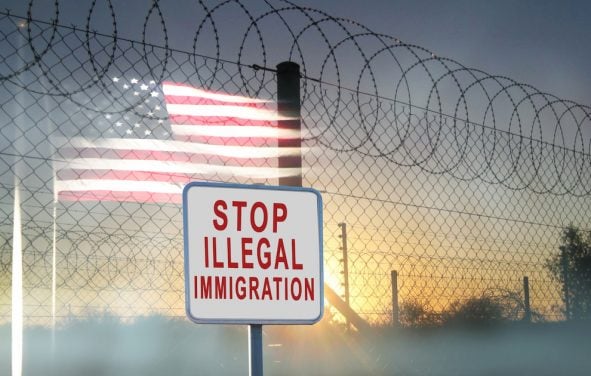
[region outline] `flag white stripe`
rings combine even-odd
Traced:
[[[184,184],[180,184],[154,181],[117,180],[100,179],[79,179],[75,180],[58,180],[55,185],[56,192],[71,191],[106,191],[129,192],[169,193],[170,194],[181,194]]]
[[[186,174],[213,175],[217,174],[239,176],[249,178],[276,178],[286,176],[293,176],[300,173],[300,169],[294,168],[259,167],[241,166],[230,166],[214,165],[166,161],[144,160],[128,160],[96,158],[78,158],[56,161],[55,160],[54,165],[57,171],[68,170],[101,170],[124,171],[134,171],[175,174]]]
[[[173,84],[165,82],[162,86],[163,92],[166,96],[180,96],[201,98],[215,100],[222,102],[247,104],[248,103],[265,103],[269,101],[247,97],[232,95],[214,93],[183,85]]]
[[[299,154],[298,148],[279,148],[275,146],[269,147],[240,146],[207,144],[203,143],[168,140],[146,139],[130,139],[108,138],[93,140],[81,137],[76,137],[68,139],[59,137],[52,139],[55,144],[63,145],[62,149],[69,147],[81,149],[107,149],[118,150],[172,152],[191,154],[212,155],[235,158],[250,159],[256,159],[273,158],[281,156],[294,156]]]
[[[216,137],[227,138],[246,137],[251,138],[251,137],[291,139],[297,139],[301,137],[298,131],[264,126],[240,126],[222,125],[218,126],[212,125],[182,124],[171,124],[172,131],[175,135],[188,136]]]
[[[273,121],[288,120],[295,119],[291,117],[281,116],[276,112],[277,111],[257,108],[252,108],[236,105],[207,105],[185,104],[167,104],[166,107],[169,115],[176,115],[202,117],[231,117],[240,119],[244,119],[264,121]]]

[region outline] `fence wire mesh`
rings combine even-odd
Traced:
[[[304,185],[318,189],[324,196],[325,271],[327,284],[343,295],[343,241],[347,242],[349,301],[352,308],[373,325],[392,325],[391,270],[398,272],[398,298],[402,307],[417,302],[440,314],[456,302],[485,294],[514,296],[521,302],[523,276],[529,277],[531,308],[546,320],[564,319],[560,285],[547,270],[547,260],[558,251],[561,233],[567,225],[588,228],[590,108],[540,92],[531,86],[474,69],[388,36],[377,34],[362,25],[284,1],[197,3],[198,22],[190,45],[170,46],[186,32],[164,16],[163,5],[156,1],[147,8],[141,34],[121,36],[127,29],[116,22],[119,10],[109,2],[87,4],[88,13],[59,14],[68,2],[55,2],[51,11],[32,0],[22,16],[0,11],[0,211],[2,215],[0,253],[0,321],[10,321],[14,228],[22,230],[24,312],[29,325],[106,311],[126,318],[155,313],[172,316],[184,316],[182,220],[177,191],[164,193],[150,188],[152,182],[181,186],[192,179],[277,185],[276,175],[243,173],[251,168],[278,170],[275,159],[229,158],[203,153],[198,160],[174,154],[172,160],[192,166],[186,171],[115,167],[113,151],[100,142],[118,140],[171,141],[176,134],[164,100],[163,83],[173,82],[213,92],[276,101],[275,64],[288,59],[301,64]],[[139,182],[147,187],[141,197],[99,187],[114,179],[132,184]],[[129,160],[155,162],[162,158],[130,143],[124,148]],[[238,146],[275,146],[275,140],[260,141],[255,133]],[[86,20],[86,27],[64,26],[68,19]],[[64,187],[66,180],[79,182],[74,194]],[[522,305],[516,303],[515,320],[524,314]],[[22,225],[14,224],[15,211],[22,212]],[[340,222],[347,226],[347,238],[341,238]],[[237,162],[242,171],[226,169]],[[109,32],[95,32],[94,27],[108,28]],[[51,14],[47,20],[37,14]]]

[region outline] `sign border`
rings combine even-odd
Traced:
[[[183,187],[182,201],[184,257],[185,307],[186,316],[195,323],[202,324],[237,324],[244,325],[248,324],[271,325],[289,324],[296,325],[301,324],[310,325],[316,323],[322,319],[324,312],[324,276],[323,253],[323,205],[321,193],[315,189],[306,187],[278,186],[252,184],[225,183],[219,182],[190,182]],[[284,319],[267,319],[263,320],[243,319],[207,319],[195,317],[190,313],[190,279],[188,276],[188,224],[187,199],[188,191],[193,187],[222,188],[260,190],[285,191],[295,191],[312,193],[316,195],[317,199],[317,205],[319,245],[320,298],[319,296],[320,310],[318,317],[307,320],[296,319],[292,320]]]

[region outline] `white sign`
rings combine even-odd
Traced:
[[[198,323],[287,324],[312,324],[321,319],[323,311],[322,201],[319,193],[314,189],[294,187],[280,187],[194,182],[185,186],[183,193],[183,210],[185,253],[185,295],[186,311],[189,318]]]

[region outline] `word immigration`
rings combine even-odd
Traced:
[[[324,284],[322,270],[322,201],[320,193],[311,188],[233,184],[205,182],[188,183],[183,192],[183,210],[185,253],[185,301],[188,318],[198,323],[314,324],[322,317],[324,298],[323,294]]]
[[[296,238],[285,239],[280,237],[274,239],[267,237],[231,237],[203,236],[203,259],[205,269],[234,269],[247,270],[251,269],[268,270],[302,270],[304,265],[297,260]],[[194,299],[285,300],[315,300],[315,278],[308,278],[273,276],[260,277],[256,276],[247,276],[194,275]],[[288,212],[285,203],[273,203],[270,208],[260,201],[255,201],[249,209],[246,201],[236,200],[229,202],[218,200],[213,205],[212,225],[215,229],[222,232],[230,229],[238,233],[247,232],[257,234],[264,233],[277,234],[280,225],[287,219]],[[234,218],[236,223],[229,223],[229,218]],[[229,216],[228,210],[234,211],[233,215]]]
[[[284,277],[265,277],[261,278],[255,277],[244,277],[240,276],[235,278],[223,276],[202,276],[200,277],[194,276],[195,299],[232,299],[235,297],[241,300],[247,299],[254,300],[293,300],[297,301],[301,299],[310,300],[314,300],[314,278],[304,278],[303,281],[297,277],[291,279]]]

